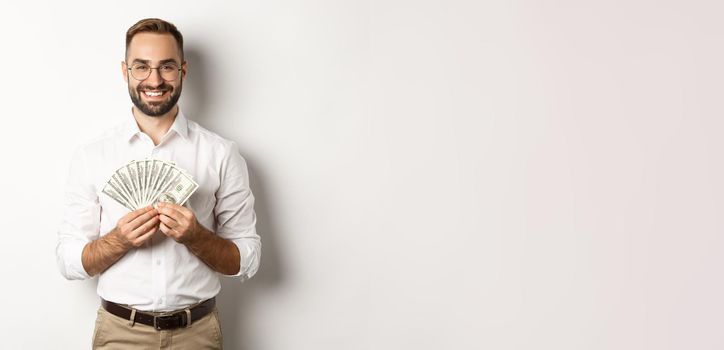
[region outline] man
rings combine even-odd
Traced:
[[[219,275],[236,276],[243,280],[252,277],[258,269],[261,243],[255,229],[256,220],[246,164],[235,144],[203,128],[185,117],[177,104],[187,72],[187,65],[184,59],[182,35],[173,24],[159,19],[144,19],[132,26],[126,33],[126,56],[120,67],[133,104],[126,122],[79,149],[73,157],[68,182],[64,217],[58,233],[57,258],[59,269],[66,279],[85,279],[99,275],[97,292],[101,298],[93,339],[93,349],[171,348],[176,349],[222,349],[222,342],[215,297],[220,289]],[[199,186],[184,206],[161,202],[156,206],[130,211],[101,191],[113,171],[132,160],[141,160],[146,158],[159,159],[175,163],[190,174]]]

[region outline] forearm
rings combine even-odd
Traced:
[[[128,249],[124,244],[122,240],[118,238],[117,229],[114,230],[102,237],[86,244],[82,252],[82,264],[87,273],[91,276],[98,274],[104,271],[125,255]]]
[[[215,271],[227,275],[234,275],[240,271],[240,254],[236,245],[230,241],[220,237],[203,227],[199,225],[199,233],[191,240],[184,243],[190,251]]]

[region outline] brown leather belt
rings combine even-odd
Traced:
[[[185,327],[189,324],[186,309],[168,314],[156,315],[136,310],[134,323],[136,322],[154,327],[157,330],[166,330]],[[210,313],[215,308],[215,298],[211,298],[189,309],[191,318],[191,325],[195,322]],[[101,299],[101,304],[104,309],[110,313],[126,320],[131,321],[132,309],[122,305]]]

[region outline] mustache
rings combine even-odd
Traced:
[[[155,87],[147,86],[143,86],[139,85],[137,88],[137,91],[140,92],[147,90],[156,91],[168,91],[173,90],[171,86],[165,83]]]

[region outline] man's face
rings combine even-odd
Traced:
[[[171,34],[146,33],[139,33],[134,36],[128,48],[126,61],[121,64],[125,80],[128,84],[128,88],[131,99],[135,106],[144,114],[155,117],[168,113],[177,103],[181,94],[183,80],[186,74],[186,64],[181,59],[176,41]],[[166,81],[161,75],[160,69],[151,69],[150,75],[142,80],[135,79],[128,69],[134,66],[134,64],[141,64],[151,68],[156,68],[165,65],[174,65],[182,69],[175,81]]]

